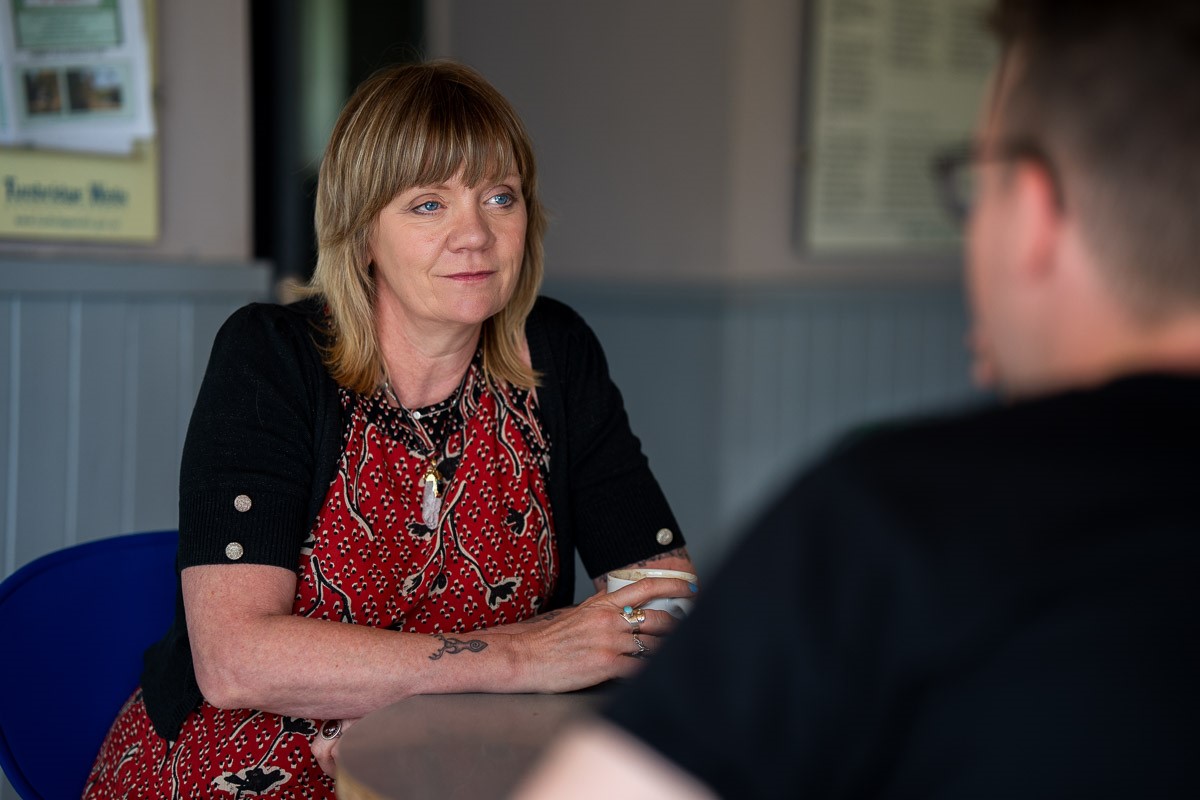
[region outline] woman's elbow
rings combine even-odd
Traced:
[[[204,656],[193,654],[193,663],[197,684],[204,699],[213,706],[225,710],[253,707],[251,687],[246,685],[244,672],[212,655]]]

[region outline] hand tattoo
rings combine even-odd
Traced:
[[[482,651],[489,645],[484,641],[475,639],[466,641],[455,638],[449,638],[440,634],[433,635],[441,641],[441,647],[434,653],[429,656],[429,660],[438,660],[445,654],[456,654],[466,652],[476,653]]]

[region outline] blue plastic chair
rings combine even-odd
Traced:
[[[0,584],[0,743],[0,766],[22,799],[79,798],[98,749],[119,709],[138,684],[144,650],[165,633],[174,614],[176,586],[174,567],[178,536],[176,531],[131,534],[82,544],[50,553],[22,567]]]

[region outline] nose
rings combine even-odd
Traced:
[[[463,250],[477,250],[486,249],[492,242],[494,237],[485,211],[474,204],[465,204],[457,209],[454,219],[454,223],[449,242],[450,249],[454,251]]]

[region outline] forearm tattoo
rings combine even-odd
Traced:
[[[433,634],[442,644],[437,651],[429,656],[429,660],[438,660],[445,654],[457,654],[465,652],[477,653],[483,650],[488,646],[485,641],[474,639],[466,641],[437,634]]]
[[[681,546],[634,563],[629,567],[645,567],[655,562],[676,558],[685,559],[690,561],[690,557],[687,552],[686,547]]]

